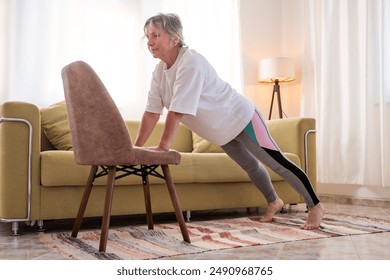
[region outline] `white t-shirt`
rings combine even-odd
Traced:
[[[161,114],[164,107],[171,111],[184,114],[181,122],[187,127],[205,139],[218,145],[224,145],[233,139],[244,129],[251,119],[255,111],[255,107],[250,101],[240,94],[227,83],[219,78],[215,70],[202,55],[191,49],[183,47],[180,52],[174,64],[170,69],[166,69],[166,64],[162,61],[157,65],[153,73],[146,111]]]

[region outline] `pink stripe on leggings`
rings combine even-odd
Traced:
[[[264,122],[256,111],[255,112],[252,118],[252,123],[253,129],[255,133],[256,139],[260,145],[261,147],[273,150],[278,150],[277,146],[274,143],[271,138],[269,134],[269,132]]]

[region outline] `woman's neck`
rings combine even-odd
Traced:
[[[180,52],[181,48],[182,47],[178,47],[174,49],[173,50],[170,55],[167,56],[163,61],[165,62],[167,70],[168,69],[170,69],[174,64]]]

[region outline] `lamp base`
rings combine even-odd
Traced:
[[[279,118],[283,118],[283,114],[281,101],[280,88],[279,81],[277,80],[275,80],[275,85],[274,83],[273,91],[270,108],[269,116],[269,120],[271,119],[275,94],[277,95],[278,107],[279,114]]]

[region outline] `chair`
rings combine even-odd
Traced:
[[[118,109],[102,82],[92,68],[84,62],[76,61],[62,68],[62,76],[74,153],[77,164],[91,166],[90,171],[71,236],[76,238],[79,231],[95,178],[107,175],[107,182],[101,232],[99,251],[104,252],[106,251],[111,210],[115,180],[130,175],[139,175],[142,179],[148,228],[153,230],[153,221],[149,186],[148,175],[154,176],[165,179],[168,190],[184,241],[190,243],[190,239],[168,165],[180,163],[181,157],[179,153],[173,150],[165,152],[159,152],[144,148],[133,146],[127,127]],[[156,170],[160,165],[163,172],[163,176]]]

